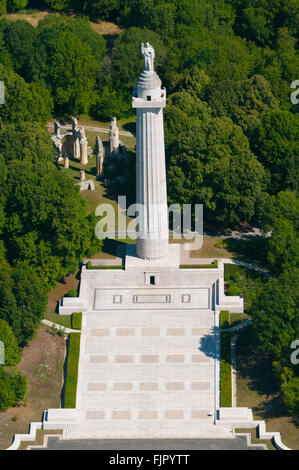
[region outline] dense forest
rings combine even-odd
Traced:
[[[85,216],[84,203],[70,180],[55,167],[55,151],[45,126],[47,119],[86,115],[99,120],[132,117],[131,94],[142,65],[139,43],[148,41],[155,46],[157,71],[167,89],[168,103],[165,113],[165,131],[169,203],[204,203],[204,222],[221,229],[244,223],[254,224],[270,235],[260,241],[255,255],[276,277],[265,285],[254,301],[252,334],[257,348],[271,356],[287,409],[291,413],[299,413],[299,370],[289,359],[291,342],[299,337],[298,293],[299,289],[298,242],[299,210],[298,190],[299,174],[299,104],[291,103],[292,83],[299,78],[299,5],[297,0],[161,0],[0,0],[0,13],[13,13],[25,8],[47,10],[51,13],[41,20],[36,28],[22,20],[0,19],[0,79],[5,82],[6,104],[0,107],[0,167],[1,175],[0,202],[1,257],[0,282],[0,318],[8,324],[20,347],[30,340],[45,309],[47,290],[70,269],[74,269],[84,254],[93,252],[97,248],[93,235],[94,218]],[[121,34],[101,36],[92,29],[90,21],[104,20],[117,23]]]

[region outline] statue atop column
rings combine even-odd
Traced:
[[[145,70],[148,71],[154,71],[154,66],[155,52],[153,47],[147,42],[145,46],[144,47],[144,43],[142,43],[141,48],[141,52],[144,57],[145,65]]]

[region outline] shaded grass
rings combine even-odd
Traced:
[[[221,332],[221,353],[220,376],[220,387],[221,407],[232,407],[232,380],[231,357],[231,334],[228,332]]]
[[[51,312],[46,314],[45,319],[60,325],[67,328],[72,328],[71,323],[71,315],[60,315],[54,312]]]
[[[265,440],[259,439],[257,433],[257,428],[241,429],[243,428],[239,429],[235,429],[235,433],[242,434],[250,434],[251,436],[251,443],[254,444],[264,444],[267,446],[268,450],[277,450],[277,449],[272,442],[273,441],[269,439]]]
[[[267,355],[253,351],[249,327],[238,332],[237,353],[237,407],[252,407],[253,415],[255,420],[265,420],[267,431],[276,431],[281,433],[282,441],[284,444],[293,449],[299,450],[299,416],[289,416],[286,411],[280,395],[278,386],[272,372],[272,363],[270,359]]]
[[[77,387],[78,371],[78,367],[80,347],[80,333],[70,333],[69,340],[68,354],[67,369],[65,390],[64,401],[64,408],[76,408],[76,395]]]

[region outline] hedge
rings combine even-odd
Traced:
[[[65,393],[64,408],[76,408],[76,395],[77,387],[78,371],[78,367],[80,347],[80,333],[70,333],[69,342],[67,369],[66,380]]]
[[[193,264],[187,265],[189,264],[183,265],[179,265],[180,269],[203,269],[218,268],[218,260],[214,260],[211,264],[197,264],[191,265]]]
[[[100,269],[124,269],[124,266],[122,265],[103,266],[99,265],[100,266],[93,266],[89,261],[87,264],[87,269],[99,270]]]
[[[74,312],[72,315],[72,328],[75,329],[80,330],[82,325],[82,312]]]
[[[68,290],[67,297],[77,297],[78,295],[77,290],[73,289],[72,288],[69,292]]]
[[[226,310],[222,310],[221,312],[220,310],[220,328],[222,329],[229,328],[230,324],[230,312]]]
[[[231,357],[231,334],[228,332],[221,332],[221,356],[220,373],[220,377],[221,407],[232,407],[232,380]]]

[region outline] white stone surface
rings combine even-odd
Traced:
[[[137,88],[134,92],[132,107],[137,109],[136,130],[136,205],[138,213],[138,237],[136,243],[138,256],[143,259],[158,260],[167,254],[168,246],[168,216],[164,140],[163,109],[166,104],[166,91],[161,89],[161,81],[153,69],[154,49],[148,44],[141,49],[145,59],[145,64],[149,65],[140,76],[138,81]]]

